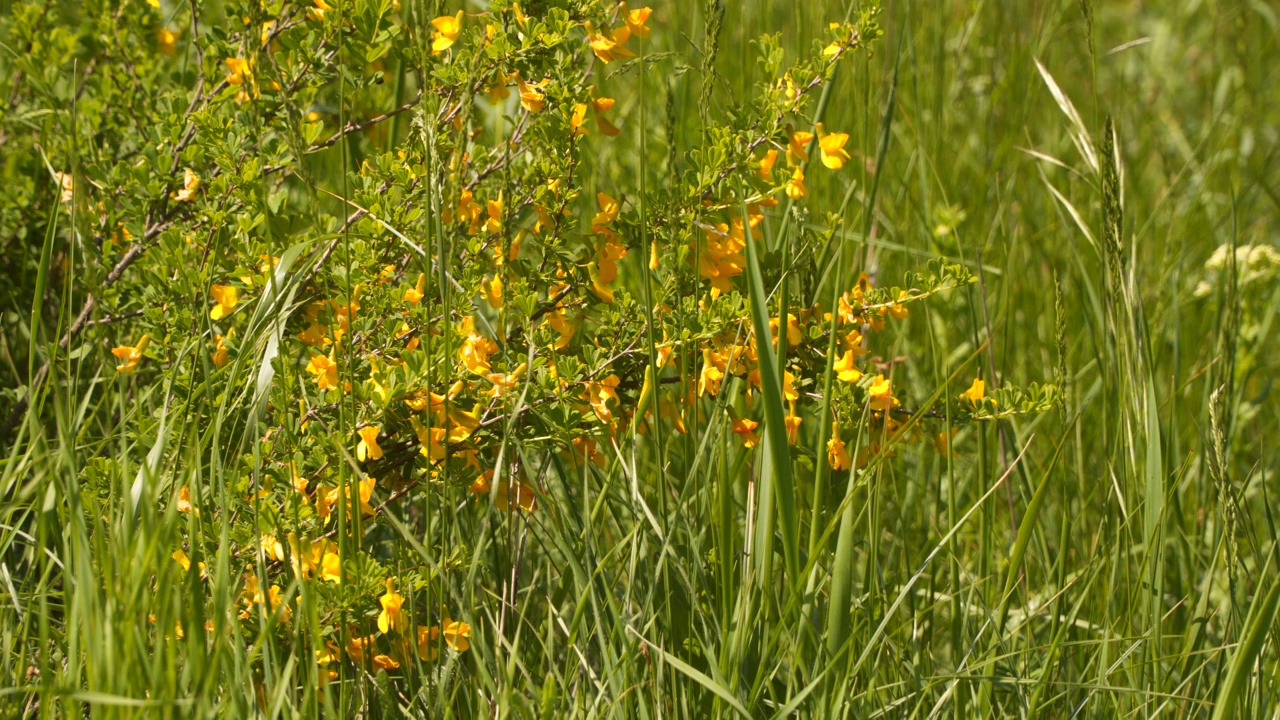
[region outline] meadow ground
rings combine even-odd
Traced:
[[[1280,9],[1263,0],[1104,3],[1093,0],[885,0],[879,9],[836,1],[650,2],[652,11],[591,0],[133,1],[0,1],[0,457],[0,715],[7,717],[896,717],[1276,717],[1279,696],[1280,535],[1276,527],[1276,310],[1280,305]]]

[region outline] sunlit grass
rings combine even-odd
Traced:
[[[1278,402],[1271,395],[1279,304],[1280,108],[1276,103],[1277,14],[1260,3],[1107,5],[1035,2],[884,2],[883,38],[839,68],[816,120],[847,132],[850,158],[839,173],[817,167],[806,175],[807,201],[832,216],[796,228],[785,195],[755,231],[748,220],[742,333],[767,334],[770,320],[820,304],[829,311],[862,272],[880,286],[940,259],[972,271],[975,281],[911,304],[910,314],[876,336],[867,366],[892,377],[904,412],[903,438],[918,428],[923,442],[893,446],[860,416],[844,428],[851,451],[882,441],[853,472],[836,472],[826,462],[837,338],[827,328],[812,342],[829,362],[813,383],[800,443],[788,444],[783,380],[788,341],[761,348],[758,448],[746,449],[733,420],[745,411],[747,383],[736,377],[693,403],[677,398],[684,433],[643,377],[696,387],[703,364],[696,355],[661,370],[653,311],[700,291],[645,272],[656,230],[710,126],[728,121],[765,78],[754,39],[774,31],[789,63],[828,42],[827,25],[848,13],[843,3],[653,3],[652,36],[633,46],[645,60],[596,67],[623,89],[608,117],[623,130],[616,144],[601,143],[574,168],[594,212],[596,190],[627,197],[638,242],[621,274],[644,303],[636,388],[657,420],[600,445],[600,463],[559,452],[559,421],[524,403],[519,386],[504,399],[502,468],[538,479],[536,511],[482,512],[470,479],[417,476],[435,489],[395,503],[389,481],[376,487],[376,520],[336,502],[334,555],[353,560],[345,626],[329,623],[318,578],[279,582],[279,602],[241,602],[246,561],[265,579],[271,555],[240,556],[232,548],[254,545],[263,508],[219,513],[269,474],[263,458],[307,419],[353,498],[360,493],[354,396],[316,390],[323,368],[262,361],[291,307],[316,275],[350,303],[352,266],[372,257],[354,173],[384,151],[428,140],[414,111],[381,117],[384,133],[316,147],[296,172],[311,188],[306,212],[328,224],[305,235],[263,224],[278,269],[260,275],[233,344],[242,349],[220,368],[203,343],[212,343],[202,238],[171,244],[133,234],[141,257],[121,264],[125,242],[63,202],[50,171],[104,153],[84,108],[146,96],[146,89],[75,83],[125,71],[120,47],[54,50],[13,44],[31,8],[0,20],[0,259],[14,269],[1,293],[0,715],[33,717],[1264,717],[1276,706],[1276,643],[1270,634],[1280,607],[1273,499]],[[347,641],[375,630],[388,589],[363,579],[362,552],[399,577],[416,577],[403,611],[472,628],[465,646],[445,634],[390,673],[369,661],[351,662]],[[465,238],[441,220],[442,199],[427,193],[414,225],[378,240],[443,317],[471,302],[452,283]],[[133,320],[90,307],[117,302],[118,283],[184,297],[193,322],[146,383],[115,370]],[[373,97],[380,113],[403,106],[417,94],[418,75],[401,59],[384,59],[387,86],[332,86],[336,107],[293,108],[301,124],[310,110],[330,133]],[[950,413],[977,374],[989,389],[1054,384],[1053,408],[959,423]],[[402,3],[412,34],[397,43],[430,43],[431,19],[457,4]],[[519,133],[518,101],[504,114],[478,102],[485,139]],[[450,323],[421,343],[454,357],[462,339]],[[281,202],[266,184],[221,221]],[[223,7],[201,4],[206,29],[228,25]],[[277,421],[277,409],[304,400],[315,411]],[[349,659],[318,664],[315,652],[331,643]],[[80,33],[83,17],[63,9],[50,17]],[[167,22],[187,23],[188,8],[161,4]],[[204,514],[179,510],[183,486]],[[351,380],[341,352],[334,378]]]

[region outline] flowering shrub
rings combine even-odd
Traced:
[[[493,613],[460,604],[449,589],[474,578],[491,523],[529,523],[568,512],[566,485],[631,473],[639,451],[672,476],[699,463],[698,437],[731,437],[743,473],[813,474],[820,486],[889,460],[903,444],[924,441],[946,454],[956,425],[1052,407],[1053,387],[989,387],[972,371],[936,392],[918,389],[880,339],[928,298],[975,281],[966,266],[939,260],[895,283],[856,273],[844,205],[821,206],[810,189],[854,168],[848,134],[823,123],[830,77],[874,45],[881,34],[872,9],[830,24],[825,42],[788,64],[776,34],[758,39],[758,61],[769,79],[693,141],[655,134],[660,118],[648,99],[660,84],[645,39],[671,30],[651,8],[589,0],[521,5],[505,0],[431,17],[391,0],[227,2],[225,18],[211,20],[162,2],[121,5],[119,49],[139,85],[119,108],[78,106],[75,115],[94,146],[48,147],[56,215],[81,238],[87,297],[70,335],[102,337],[104,380],[206,414],[189,447],[158,441],[151,466],[208,454],[217,478],[181,471],[167,485],[140,479],[159,511],[179,518],[167,549],[196,598],[237,597],[234,619],[211,610],[202,632],[262,633],[314,660],[321,680],[368,669],[400,684],[423,664],[462,662],[473,641],[501,646]],[[77,83],[118,82],[119,61],[78,71]],[[796,576],[795,520],[783,516],[788,573]],[[434,545],[441,523],[465,528],[466,544]],[[631,176],[610,171],[625,149],[645,170]],[[89,490],[104,493],[104,472],[85,475]]]

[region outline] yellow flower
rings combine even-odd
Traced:
[[[599,191],[597,195],[597,200],[600,207],[600,211],[594,215],[591,222],[593,230],[599,232],[601,228],[605,227],[612,223],[617,217],[619,213],[619,205],[617,200],[607,194]]]
[[[286,604],[282,606],[282,591],[278,585],[272,585],[269,589],[268,596],[269,609],[273,612],[279,607],[282,621],[288,623],[291,617],[292,611],[290,606]]]
[[[795,101],[799,95],[799,90],[789,72],[785,76],[783,82],[783,90],[786,97],[791,101]]]
[[[177,508],[179,512],[192,512],[192,507],[190,499],[190,492],[189,487],[184,485],[179,492],[177,502]]]
[[[792,200],[797,200],[807,195],[807,190],[804,184],[804,172],[802,166],[796,166],[793,172],[792,178],[786,183],[785,190],[788,197]]]
[[[338,322],[338,332],[335,333],[335,341],[340,341],[342,337],[350,328],[350,322],[360,307],[359,300],[354,297],[361,291],[363,284],[357,284],[353,289],[353,298],[349,304],[344,304],[334,300],[330,300],[335,318]]]
[[[318,322],[318,314],[326,305],[322,302],[313,302],[306,309],[305,316],[309,323],[308,328],[299,333],[296,337],[307,344],[321,347],[332,342],[327,336],[327,329]]]
[[[474,201],[474,195],[472,191],[464,189],[460,193],[455,215],[456,222],[461,223],[470,223],[474,225],[477,221],[482,210],[480,204]]]
[[[274,21],[267,21],[262,24],[260,32],[260,45],[266,47],[270,41],[273,33],[277,27],[277,23]]]
[[[759,436],[753,431],[758,427],[759,423],[746,418],[742,418],[734,421],[732,425],[732,431],[738,435],[745,448],[754,448],[759,442]]]
[[[884,411],[890,409],[898,404],[898,400],[891,395],[891,381],[878,373],[868,391],[871,398],[870,406],[873,410]]]
[[[316,512],[326,526],[332,515],[332,506],[331,491],[321,487],[317,489],[316,498]]]
[[[367,425],[358,430],[358,434],[361,438],[356,450],[357,458],[360,462],[364,462],[368,458],[374,460],[380,459],[383,454],[381,449],[377,442],[377,438],[380,433],[380,428],[375,425]]]
[[[179,202],[191,201],[195,196],[196,190],[199,188],[201,181],[200,177],[190,168],[185,168],[183,188],[173,195],[174,199]]]
[[[796,444],[798,436],[798,429],[803,419],[795,414],[794,401],[790,406],[788,415],[784,419],[788,441],[788,444],[792,445]]]
[[[326,641],[325,648],[316,650],[317,664],[322,671],[322,675],[327,677],[331,681],[337,679],[338,675],[336,670],[331,670],[324,671],[326,667],[339,659],[339,651],[336,645],[331,641]]]
[[[466,651],[469,647],[469,640],[471,628],[468,623],[460,621],[452,621],[446,615],[443,632],[446,643],[454,650],[460,652]]]
[[[417,278],[416,283],[414,287],[406,290],[403,295],[403,301],[409,304],[416,304],[420,302],[424,296],[426,277],[424,273],[420,273]]]
[[[260,587],[259,581],[256,574],[250,573],[245,576],[245,586],[240,597],[240,602],[245,606],[240,615],[241,618],[246,619],[250,616],[250,612],[253,606],[263,603],[265,599]]]
[[[363,514],[371,516],[376,515],[376,510],[370,503],[372,496],[372,492],[376,484],[376,479],[372,477],[367,477],[359,482],[360,509]]]
[[[801,162],[807,162],[809,158],[807,147],[814,137],[813,133],[805,131],[795,131],[790,134],[790,138],[788,148],[788,161],[793,164]]]
[[[149,335],[144,334],[135,347],[121,346],[113,348],[112,353],[116,358],[122,361],[116,368],[119,373],[130,374],[136,370],[150,341]]]
[[[372,646],[374,638],[369,636],[363,638],[352,635],[348,640],[346,646],[346,651],[349,658],[354,662],[359,663],[363,662],[365,650]]]
[[[503,296],[503,284],[501,275],[495,275],[491,281],[481,283],[481,289],[488,303],[495,309],[502,309],[504,305]]]
[[[617,236],[611,233],[600,247],[598,251],[597,262],[600,282],[607,285],[613,282],[617,276],[617,261],[626,256],[628,252],[626,248],[614,240]]]
[[[979,378],[975,378],[970,388],[964,392],[960,394],[960,398],[967,400],[972,404],[976,406],[985,398],[985,382]]]
[[[602,282],[595,268],[595,263],[589,263],[589,268],[592,280],[591,290],[601,301],[607,304],[612,304],[614,300],[614,294],[612,289],[606,284]]]
[[[826,133],[821,123],[816,126],[819,134],[819,147],[821,160],[824,166],[830,169],[837,170],[842,168],[845,161],[850,159],[849,153],[843,149],[849,137],[847,133]]]
[[[584,459],[602,468],[607,464],[607,457],[600,451],[595,439],[587,436],[580,436],[573,439],[571,443],[575,452],[570,452],[570,457],[575,467],[580,465]]]
[[[239,58],[225,58],[225,63],[230,73],[226,78],[226,82],[232,85],[239,86],[243,86],[247,79],[252,84],[253,74],[249,61]]]
[[[215,350],[212,354],[212,360],[216,367],[222,368],[229,362],[228,351],[226,347],[225,342],[232,333],[230,330],[226,336],[215,334]]]
[[[238,290],[235,286],[214,284],[211,289],[211,295],[216,304],[211,310],[209,317],[214,320],[218,320],[230,315],[238,303]]]
[[[377,624],[381,633],[386,634],[393,630],[400,631],[407,627],[408,618],[401,612],[404,599],[400,594],[394,591],[394,580],[389,577],[386,581],[386,592],[380,599],[382,610],[378,617]]]
[[[308,9],[307,14],[308,18],[314,21],[322,20],[326,11],[334,9],[324,0],[313,0],[313,7]]]
[[[492,486],[492,479],[494,475],[494,471],[490,469],[485,471],[481,474],[469,485],[468,490],[474,494],[483,496],[489,493]]]
[[[903,319],[909,316],[909,309],[905,304],[909,294],[907,290],[901,290],[894,304],[889,306],[887,310],[890,316],[896,319]]]
[[[606,64],[618,59],[635,56],[625,45],[631,34],[630,28],[624,25],[611,31],[609,36],[593,31],[588,23],[587,27],[588,37],[588,43],[597,58]]]
[[[328,552],[323,555],[321,563],[321,571],[320,576],[322,580],[334,583],[339,583],[341,578],[341,569],[339,555],[333,552]]]
[[[614,415],[608,406],[608,400],[618,402],[617,387],[620,383],[620,378],[615,374],[611,374],[600,382],[589,381],[585,383],[586,387],[582,397],[587,400],[594,410],[599,420],[604,423],[611,423]]]
[[[260,540],[260,544],[265,555],[269,558],[278,561],[284,561],[284,555],[283,546],[276,536],[269,534],[262,534]]]
[[[950,454],[950,442],[957,432],[957,428],[952,427],[949,433],[944,431],[939,433],[932,439],[933,447],[939,454],[946,455]]]
[[[405,350],[411,352],[417,349],[420,344],[420,338],[413,334],[415,330],[405,321],[401,321],[396,330],[396,339],[405,341]]]
[[[487,200],[486,207],[488,218],[484,224],[485,231],[492,234],[500,232],[502,227],[501,223],[502,217],[502,200]]]
[[[338,382],[337,365],[331,356],[317,355],[311,357],[306,369],[315,376],[318,388],[321,391],[336,389]]]
[[[541,89],[549,82],[545,80],[533,83],[527,83],[522,80],[518,80],[518,86],[521,106],[525,108],[528,112],[536,114],[544,108],[545,102],[544,94]]]
[[[768,182],[772,182],[773,178],[773,170],[778,154],[777,149],[771,149],[760,159],[757,175],[761,180]]]
[[[382,385],[375,374],[371,376],[367,383],[373,395],[377,397],[381,400],[382,404],[386,404],[389,398],[390,394],[386,387]],[[371,365],[375,364],[377,360],[370,358]]]
[[[609,137],[616,137],[622,132],[605,117],[604,113],[612,109],[615,103],[615,99],[608,97],[594,97],[595,89],[593,85],[591,88],[592,97],[591,104],[596,112],[596,118],[597,126],[600,132]]]
[[[431,21],[435,29],[432,42],[432,54],[439,54],[452,46],[456,41],[460,32],[464,13],[460,9],[456,15],[437,17]]]
[[[787,316],[788,321],[787,326],[787,341],[790,346],[797,346],[801,344],[803,340],[803,334],[799,326],[797,318],[789,312]],[[774,342],[776,343],[778,324],[778,318],[774,317],[770,319],[770,327]]]
[[[400,663],[391,657],[385,654],[377,654],[371,659],[374,665],[382,669],[388,670],[395,669],[400,667]]]
[[[291,461],[289,465],[291,473],[291,485],[298,493],[302,495],[302,501],[305,503],[309,502],[307,495],[308,480],[297,473],[296,464]]]
[[[585,103],[575,103],[569,122],[572,133],[576,136],[586,135],[588,131],[584,128],[586,113],[589,106]]]
[[[848,383],[857,383],[864,374],[855,366],[855,358],[852,350],[847,350],[842,357],[834,364],[833,368],[836,372],[839,380]]]
[[[868,351],[863,345],[863,337],[861,332],[857,329],[852,329],[842,340],[842,345],[846,351],[852,352],[854,359],[867,355]]]
[[[332,341],[328,339],[326,328],[314,320],[312,320],[308,328],[298,334],[296,337],[307,344],[315,346],[321,346],[331,344]]]
[[[705,253],[700,253],[700,275],[710,280],[712,288],[711,294],[713,298],[732,289],[730,278],[742,272],[747,264],[742,252],[745,248],[745,237],[741,219],[736,217],[731,224],[719,223],[713,228],[703,228],[705,239]]]
[[[158,31],[157,38],[157,42],[158,50],[164,55],[171,57],[176,55],[176,43],[178,39],[178,34],[167,28],[162,28]]]
[[[563,349],[568,346],[576,332],[577,324],[565,316],[563,310],[558,309],[547,314],[547,323],[559,336],[554,343],[554,348],[558,350]]]
[[[415,430],[421,446],[420,454],[433,460],[443,460],[445,456],[444,442],[446,434],[445,428],[431,427],[428,435],[428,428],[418,425]]]
[[[798,391],[794,387],[794,375],[788,371],[784,371],[783,386],[782,390],[784,398],[793,402],[799,399]]]
[[[480,375],[488,375],[491,371],[488,357],[499,349],[496,343],[478,334],[474,327],[474,321],[470,316],[463,320],[460,334],[466,336],[458,352],[463,364],[470,372]]]
[[[126,226],[124,226],[123,222],[118,222],[117,224],[118,230],[112,235],[112,241],[127,245],[133,241],[133,235]]]
[[[710,350],[704,349],[704,365],[699,378],[698,395],[700,397],[707,393],[716,396],[720,390],[720,386],[724,376],[723,372],[715,365]]]
[[[638,37],[645,38],[649,37],[650,29],[645,23],[653,11],[648,7],[639,8],[634,10],[629,9],[626,2],[622,2],[619,7],[619,13],[629,29],[630,33]]]
[[[417,651],[420,659],[424,661],[434,661],[437,657],[436,641],[440,633],[440,628],[437,626],[425,627],[427,626],[417,626],[416,630],[417,640]]]
[[[827,459],[830,466],[835,470],[846,470],[850,468],[852,464],[852,460],[847,451],[844,443],[841,439],[839,433],[839,426],[837,422],[833,421],[832,426],[832,435],[827,445]]]
[[[175,561],[177,561],[184,571],[189,571],[190,567],[190,560],[184,551],[180,548],[173,552],[171,556]]]

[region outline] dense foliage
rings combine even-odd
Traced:
[[[1231,152],[1174,141],[1185,165],[1166,187],[1125,167],[1125,127],[1103,111],[1087,122],[1050,70],[1016,42],[1016,80],[964,48],[941,51],[966,63],[950,86],[929,74],[904,33],[968,44],[972,37],[904,7],[657,6],[586,0],[466,3],[383,0],[23,1],[4,6],[0,256],[15,278],[1,290],[0,441],[6,446],[1,536],[4,709],[31,715],[548,717],[1001,714],[1221,713],[1274,703],[1272,627],[1280,601],[1266,491],[1272,453],[1242,428],[1275,428],[1266,372],[1280,258],[1261,218],[1275,218],[1275,109],[1240,109]],[[1183,239],[1176,272],[1145,241],[1176,230],[1196,198],[1180,174],[1192,172],[1218,239]],[[1241,69],[1216,94],[1261,88],[1256,59],[1275,47],[1275,14],[1244,9],[1272,25],[1240,34]],[[943,107],[964,98],[976,115],[1031,101],[1049,127],[994,126],[995,142]],[[1084,38],[1070,53],[1099,73],[1098,30],[1088,2],[1069,8]]]

